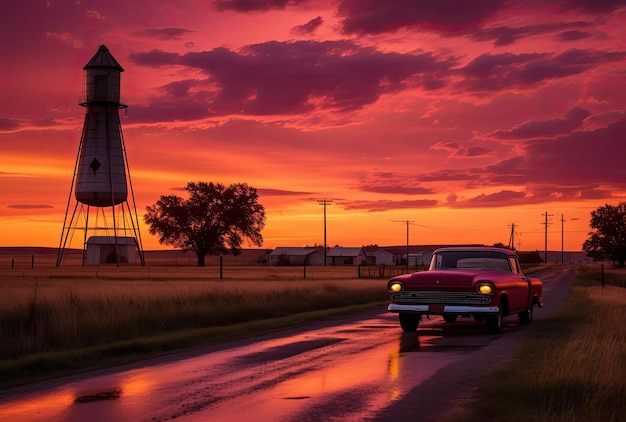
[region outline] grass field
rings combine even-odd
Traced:
[[[626,324],[624,320],[626,313],[626,289],[608,285],[604,287],[599,286],[600,275],[599,267],[577,267],[576,286],[568,300],[553,318],[533,324],[525,342],[512,361],[503,364],[484,376],[479,389],[463,416],[453,418],[448,422],[497,421],[595,422],[626,421]],[[608,284],[626,279],[626,269],[608,269],[605,274]]]
[[[0,269],[0,387],[60,373],[92,367],[108,365],[209,342],[216,339],[301,322],[305,313],[307,318],[318,318],[330,312],[348,311],[374,303],[383,304],[388,298],[384,279],[358,279],[356,267],[307,267],[225,266],[221,279],[219,267],[205,267],[103,266],[99,267],[63,266],[59,268],[40,266],[29,269]]]
[[[349,312],[388,301],[385,281],[380,279],[357,279],[355,267],[286,267],[226,266],[221,280],[218,267],[113,266],[91,267],[69,266],[57,268],[39,263],[35,268],[0,269],[0,388],[95,367],[104,367],[231,337],[250,334],[282,326],[293,325],[339,312]],[[452,422],[487,421],[624,421],[626,392],[626,289],[610,285],[626,278],[626,271],[610,268],[605,271],[606,287],[599,286],[599,267],[577,267],[576,285],[569,299],[552,319],[535,323],[528,332],[526,341],[514,358],[484,375],[475,397],[462,416],[455,417]]]

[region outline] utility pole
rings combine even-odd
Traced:
[[[327,235],[326,225],[326,209],[328,205],[332,205],[332,199],[322,199],[324,200],[319,200],[317,201],[319,205],[323,205],[324,209],[324,266],[328,265],[327,264],[327,240],[326,233]]]
[[[544,263],[548,263],[547,253],[548,251],[547,243],[548,241],[548,225],[552,223],[550,222],[549,224],[548,218],[553,216],[552,214],[548,214],[548,212],[545,212],[545,214],[541,214],[545,216],[545,222],[540,224],[545,224],[545,239],[544,244],[545,242],[544,253]]]
[[[564,219],[564,214],[562,214],[561,223],[562,223],[561,232],[561,263],[563,266],[564,262]]]
[[[508,245],[510,248],[515,249],[515,223],[513,223],[509,226],[511,226],[511,230],[510,237]]]
[[[399,220],[394,220],[392,221],[406,223],[406,263],[407,273],[411,272],[410,271],[409,260],[409,224],[413,222],[414,221],[409,220],[397,221]]]

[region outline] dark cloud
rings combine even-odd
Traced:
[[[288,5],[293,5],[306,2],[304,0],[213,0],[214,4],[219,11],[251,12],[256,11],[280,10],[284,9]]]
[[[134,63],[149,66],[182,65],[202,70],[209,77],[208,81],[182,81],[165,89],[176,94],[187,92],[193,87],[199,88],[189,101],[211,99],[205,108],[210,110],[209,115],[242,114],[257,115],[292,114],[307,113],[317,108],[341,112],[356,110],[375,102],[384,94],[402,91],[409,87],[436,88],[444,84],[432,76],[445,73],[453,64],[450,58],[441,59],[430,53],[405,54],[382,52],[345,40],[320,42],[310,41],[284,42],[269,42],[248,46],[239,52],[223,48],[180,55],[158,51],[131,54],[130,58]],[[162,99],[153,106],[158,108],[173,109],[179,105],[166,105],[167,99]],[[171,110],[182,119],[189,119],[185,114]],[[206,90],[202,99],[200,93],[201,89]]]
[[[54,208],[54,207],[50,205],[36,204],[16,204],[12,205],[8,205],[7,207],[13,209],[26,209],[24,210],[33,209],[50,209]]]
[[[418,195],[431,194],[435,192],[431,189],[418,186],[405,186],[383,185],[374,186],[370,185],[371,186],[364,186],[360,187],[360,190],[366,192],[389,194]]]
[[[18,120],[0,117],[0,131],[11,131],[19,129],[21,127],[21,123]]]
[[[310,195],[314,192],[294,191],[290,191],[277,189],[265,188],[258,188],[257,192],[259,196],[291,196],[306,195]]]
[[[187,34],[193,32],[193,31],[181,28],[148,28],[135,32],[136,35],[143,37],[154,38],[160,40],[178,40],[182,36]]]
[[[626,166],[623,165],[624,155],[623,139],[626,132],[626,118],[611,124],[607,127],[589,131],[582,131],[559,137],[554,140],[538,140],[529,142],[524,148],[525,152],[524,162],[529,180],[536,183],[543,183],[547,181],[559,181],[563,186],[595,183],[605,186],[614,186],[622,189],[626,174]]]
[[[443,182],[476,181],[480,180],[480,175],[473,173],[469,171],[459,170],[447,170],[443,169],[443,170],[438,171],[421,175],[418,178],[420,182]]]
[[[568,29],[575,29],[569,32],[580,33],[579,28],[590,26],[588,22],[566,22],[562,23],[545,24],[537,25],[532,25],[521,27],[500,27],[483,29],[477,28],[467,35],[472,39],[478,41],[486,41],[493,40],[495,46],[502,47],[512,44],[522,38],[527,37],[561,32]]]
[[[566,10],[571,8],[575,8],[584,10],[584,11],[598,14],[609,13],[621,7],[626,7],[626,1],[622,0],[564,0],[563,3],[563,8]]]
[[[588,32],[579,30],[572,30],[568,31],[564,31],[556,35],[557,40],[566,42],[571,41],[577,41],[588,38],[592,37],[592,34]]]
[[[457,157],[474,157],[484,155],[492,152],[492,149],[488,147],[480,146],[464,147],[460,144],[456,142],[451,142],[447,143],[437,143],[431,146],[429,149],[434,150],[438,150],[449,151],[453,155]]]
[[[548,137],[552,137],[569,133],[582,127],[583,121],[592,113],[579,107],[575,107],[568,112],[564,119],[552,119],[540,121],[532,121],[523,123],[516,126],[511,129],[505,130],[498,130],[489,136],[499,139],[526,139]]]
[[[503,190],[499,192],[490,194],[481,194],[466,201],[466,205],[483,206],[487,206],[491,207],[498,206],[508,206],[513,202],[520,203],[526,196],[525,192],[507,190]],[[459,205],[459,202],[455,203]]]
[[[153,51],[138,53],[132,53],[129,55],[129,59],[136,64],[146,66],[162,66],[175,65],[180,64],[180,55],[176,53],[170,53],[159,50],[151,50]]]
[[[342,32],[356,35],[389,33],[404,29],[435,32],[443,36],[467,36],[477,40],[494,40],[495,46],[506,46],[523,37],[546,34],[571,28],[573,32],[563,36],[580,37],[584,34],[575,31],[590,24],[586,22],[563,22],[549,25],[543,24],[517,28],[507,27],[490,28],[488,24],[497,16],[509,13],[518,13],[515,2],[504,0],[485,0],[478,2],[470,2],[463,0],[399,0],[389,1],[365,0],[359,1],[343,0],[338,4],[337,12],[341,19]],[[556,6],[564,11],[581,10],[587,13],[601,15],[610,13],[626,5],[625,0],[561,0]],[[530,9],[552,8],[555,4],[539,0],[528,0],[525,5]]]
[[[402,175],[391,172],[370,172],[358,187],[359,190],[366,192],[389,194],[416,195],[425,195],[435,193],[432,189],[419,186],[415,179],[412,175]]]
[[[397,210],[419,208],[429,208],[436,207],[440,203],[436,200],[423,199],[421,200],[405,200],[401,201],[387,200],[367,201],[363,200],[357,201],[343,201],[340,205],[345,209],[349,210],[353,209],[371,212],[380,212],[392,210]]]
[[[624,61],[625,52],[606,52],[590,49],[583,50],[577,49],[572,49],[557,55],[544,53],[540,54],[515,54],[511,53],[495,54],[483,54],[458,71],[464,80],[458,83],[457,88],[464,90],[477,91],[492,91],[531,87],[547,80],[565,77],[578,74],[605,63]]]
[[[377,34],[395,31],[404,28],[413,28],[449,34],[463,33],[472,28],[479,27],[489,19],[497,14],[506,4],[506,0],[484,0],[477,2],[472,2],[464,0],[396,0],[392,1],[364,0],[360,1],[342,0],[337,9],[339,15],[342,19],[341,23],[343,32],[347,34]]]
[[[480,146],[473,146],[475,147],[463,148],[458,149],[455,155],[462,157],[475,157],[485,155],[491,152],[492,150],[491,148]]]
[[[291,32],[295,34],[304,35],[313,34],[317,28],[319,28],[323,23],[323,19],[320,15],[305,24],[294,27]]]

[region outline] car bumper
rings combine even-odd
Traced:
[[[388,309],[389,312],[398,313],[402,312],[407,313],[432,314],[437,315],[447,314],[468,315],[486,315],[497,314],[501,311],[498,306],[478,306],[456,305],[420,305],[398,304],[389,304]]]

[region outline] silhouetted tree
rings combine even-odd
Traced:
[[[161,196],[157,203],[146,208],[145,221],[150,227],[149,232],[154,235],[158,235],[160,243],[195,252],[198,259],[198,266],[204,266],[206,255],[232,254],[239,255],[244,237],[257,246],[261,246],[263,241],[261,231],[265,225],[265,211],[263,206],[257,202],[258,198],[256,189],[244,184],[233,184],[227,187],[221,184],[200,182],[196,183],[191,182],[185,187],[190,197],[186,200],[176,195]]]
[[[626,259],[626,202],[621,202],[617,206],[607,205],[600,207],[596,210],[591,212],[590,226],[594,231],[589,232],[590,237],[584,243],[582,247],[589,257],[596,259],[608,259],[618,263],[619,267],[623,269]]]

